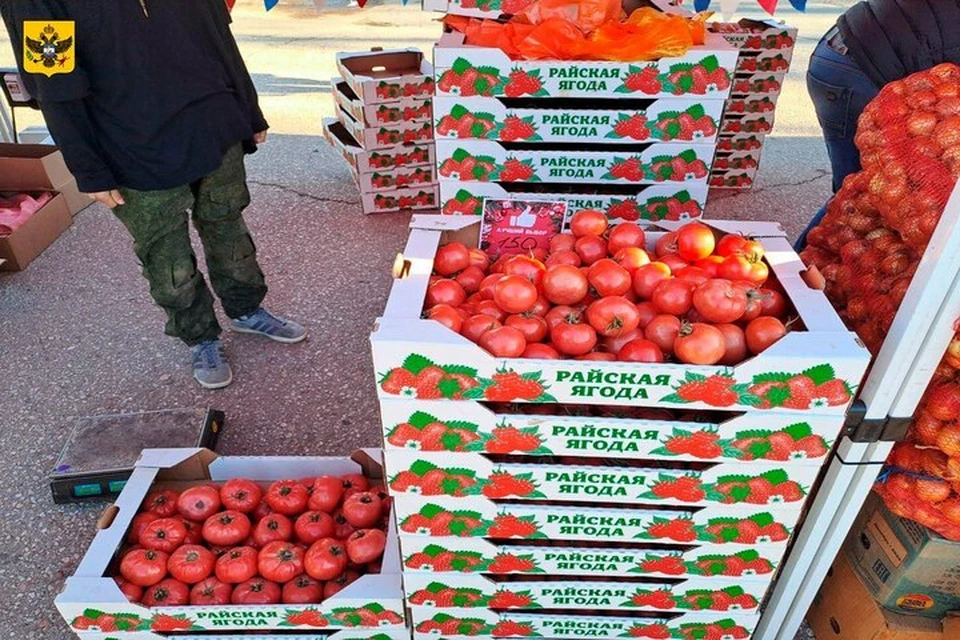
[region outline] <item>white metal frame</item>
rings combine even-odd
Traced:
[[[904,418],[912,416],[955,331],[955,324],[960,314],[960,187],[959,183],[953,191],[937,229],[923,257],[886,340],[859,394],[866,406],[866,419]],[[812,502],[805,522],[798,533],[754,636],[758,640],[793,640],[833,560],[845,539],[892,447],[892,442],[856,442],[844,437],[830,462],[820,488]]]

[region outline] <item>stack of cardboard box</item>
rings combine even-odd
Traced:
[[[797,34],[797,29],[772,20],[762,21],[744,19],[736,23],[711,23],[710,28],[740,50],[732,91],[727,102],[720,128],[720,139],[710,179],[710,187],[735,189],[752,188],[759,166],[760,158],[766,135],[773,129],[776,104],[791,62]]]
[[[341,75],[331,81],[337,117],[324,121],[325,136],[344,156],[359,187],[364,214],[437,208],[438,199],[432,114],[434,89],[433,68],[418,49],[337,54],[337,65]]]

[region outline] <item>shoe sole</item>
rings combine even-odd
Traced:
[[[276,336],[272,336],[262,332],[249,329],[234,327],[236,326],[231,325],[231,330],[235,332],[261,336],[280,343],[289,344],[295,344],[301,342],[306,339],[307,335],[306,333],[296,338],[287,338]]]
[[[232,370],[229,379],[223,382],[217,383],[206,383],[201,380],[194,374],[194,378],[200,386],[207,390],[215,390],[224,388],[228,386],[232,383],[233,379]]]

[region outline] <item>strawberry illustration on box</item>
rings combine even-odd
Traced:
[[[723,22],[714,22],[708,23],[708,28],[713,32],[722,35],[727,42],[743,51],[758,51],[781,50],[792,51],[795,46],[798,30],[781,22],[772,19],[762,20],[756,20],[745,18],[735,23]]]
[[[736,68],[736,74],[772,73],[783,74],[788,73],[790,66],[790,62],[792,58],[792,50],[775,50],[773,51],[765,51],[754,54],[750,53],[742,53],[738,61]]]
[[[336,118],[328,118],[323,121],[324,136],[356,173],[363,175],[372,173],[376,171],[435,164],[435,147],[432,142],[419,144],[399,145],[386,149],[371,151],[364,150]]]
[[[732,93],[732,97],[763,96],[769,96],[771,97],[779,95],[782,89],[784,79],[782,74],[760,73],[748,76],[738,76],[733,80]]]
[[[424,10],[433,11],[449,14],[492,19],[511,16],[521,12],[533,2],[533,0],[424,0],[422,4]]]
[[[756,170],[751,170],[718,171],[712,174],[710,180],[710,187],[722,189],[748,189],[753,187]]]
[[[771,132],[774,124],[774,113],[758,113],[741,116],[733,115],[725,116],[721,124],[721,134],[740,134],[744,133],[755,134],[767,134]]]
[[[395,101],[370,105],[365,104],[355,95],[347,82],[338,77],[331,80],[335,102],[341,109],[350,114],[352,118],[368,128],[397,123],[431,122],[433,114],[433,97],[425,97],[417,99],[407,98]]]
[[[747,96],[734,96],[728,99],[725,113],[728,115],[742,115],[772,113],[776,110],[778,95],[749,95]]]
[[[491,182],[465,182],[454,180],[440,180],[441,213],[448,215],[480,215],[484,198],[505,199],[511,198],[554,201],[561,201],[567,203],[567,215],[564,225],[567,229],[570,218],[578,212],[586,209],[604,211],[613,226],[621,222],[635,222],[642,224],[662,220],[677,221],[690,220],[702,216],[707,190],[704,184],[666,184],[638,186],[635,193],[623,193],[622,189],[616,188],[616,193],[604,194],[604,190],[613,191],[610,187],[602,184],[583,186],[584,193],[555,193],[549,186],[532,183],[522,192],[507,191],[502,185]]]
[[[361,194],[362,203],[365,213],[378,213],[430,209],[435,209],[437,205],[439,194],[437,187],[433,185],[424,185],[423,187],[401,188],[386,192]]]
[[[434,130],[431,121],[417,122],[402,122],[366,127],[338,105],[337,110],[338,119],[354,140],[365,150],[391,149],[401,145],[432,142],[434,138]]]
[[[765,134],[725,134],[718,139],[717,148],[718,153],[729,152],[741,152],[758,151],[762,149],[765,138]]]

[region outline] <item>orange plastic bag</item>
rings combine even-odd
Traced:
[[[703,17],[699,16],[691,20],[680,16],[663,14],[655,9],[645,7],[637,10],[623,23],[613,21],[605,23],[590,35],[581,57],[596,59],[624,61],[650,60],[684,55],[692,46],[703,44],[706,30]]]
[[[546,20],[535,27],[520,41],[515,44],[522,59],[531,60],[551,59],[555,60],[568,59],[576,56],[583,49],[586,39],[581,30],[576,26],[559,17],[555,17]]]
[[[538,25],[557,18],[562,19],[568,23],[576,26],[585,34],[589,34],[605,23],[611,21],[619,21],[622,16],[621,0],[539,0],[529,5],[520,13],[515,15],[512,21],[517,22]]]

